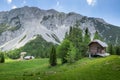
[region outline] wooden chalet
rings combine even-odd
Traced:
[[[99,40],[94,40],[90,42],[88,46],[89,46],[89,57],[100,56],[104,56],[102,57],[107,56],[110,54],[106,53],[106,49],[108,45],[106,43]]]

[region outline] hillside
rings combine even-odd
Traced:
[[[38,59],[26,61],[15,61],[7,62],[3,64],[0,64],[0,80],[33,80],[119,80],[120,78],[120,56],[113,56],[115,55],[103,58],[94,58],[88,59],[90,58],[84,58],[76,62],[77,63],[61,65],[62,64],[58,63],[59,65],[55,67],[49,67],[48,63],[48,59]]]
[[[53,43],[58,44],[64,39],[65,35],[65,33],[69,31],[70,26],[72,26],[76,24],[80,25],[78,26],[83,30],[83,34],[86,28],[88,28],[91,35],[91,37],[92,39],[94,34],[97,30],[99,33],[104,39],[107,43],[118,44],[120,43],[120,27],[116,26],[115,26],[104,21],[103,19],[99,18],[89,17],[78,14],[74,12],[67,13],[61,12],[59,12],[53,9],[47,10],[43,10],[36,7],[31,7],[25,6],[25,7],[13,9],[9,11],[0,12],[0,49],[4,51],[7,50],[18,48],[22,47],[23,46],[31,40],[35,39],[37,35],[41,35],[44,40],[48,42],[52,42]]]

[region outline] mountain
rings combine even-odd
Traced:
[[[0,12],[0,46],[1,50],[8,50],[22,47],[23,46],[31,40],[33,40],[38,36],[36,35],[41,35],[44,40],[48,42],[52,42],[56,44],[58,44],[62,41],[65,36],[65,33],[69,31],[70,26],[72,26],[76,24],[76,23],[80,25],[79,26],[83,31],[83,33],[85,29],[88,28],[91,35],[91,37],[92,39],[94,34],[97,30],[99,33],[104,39],[107,43],[118,44],[120,43],[120,27],[116,26],[113,25],[106,22],[102,19],[100,18],[96,18],[84,16],[73,12],[68,13],[60,12],[57,11],[53,9],[47,10],[43,10],[36,7],[31,7],[25,6],[25,7],[13,9],[9,11]]]

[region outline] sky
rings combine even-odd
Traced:
[[[81,15],[91,17],[102,18],[107,22],[114,25],[119,26],[120,26],[120,0],[0,0],[0,11],[9,11],[9,10],[25,6],[35,7],[39,7],[38,8],[47,10],[50,9],[54,9],[60,12],[66,12],[64,13],[75,12],[81,14]]]

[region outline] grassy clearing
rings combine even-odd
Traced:
[[[28,60],[24,61],[11,61],[10,59],[10,62],[7,62],[3,64],[0,64],[0,80],[9,80],[7,79],[12,80],[13,80],[17,78],[20,78],[17,80],[21,80],[24,76],[25,73],[26,75],[29,71],[29,75],[35,74],[33,73],[34,71],[37,72],[35,71],[36,69],[40,70],[38,69],[42,70],[46,69],[44,68],[48,66],[48,59],[34,59],[36,60],[32,60],[26,61]]]
[[[90,59],[86,58],[79,61],[73,65],[68,66],[70,65],[68,65],[62,66],[62,69],[66,69],[62,72],[56,72],[55,74],[51,75],[45,77],[44,80],[119,80],[120,78],[120,57],[116,56],[112,56],[104,58]]]
[[[86,58],[82,59],[75,63],[71,64],[60,65],[60,61],[56,67],[50,67],[48,63],[48,59],[38,59],[26,61],[19,61],[9,62],[2,64],[0,64],[0,80],[119,80],[120,78],[120,56],[108,56],[110,57],[102,58],[91,58],[93,59]]]

